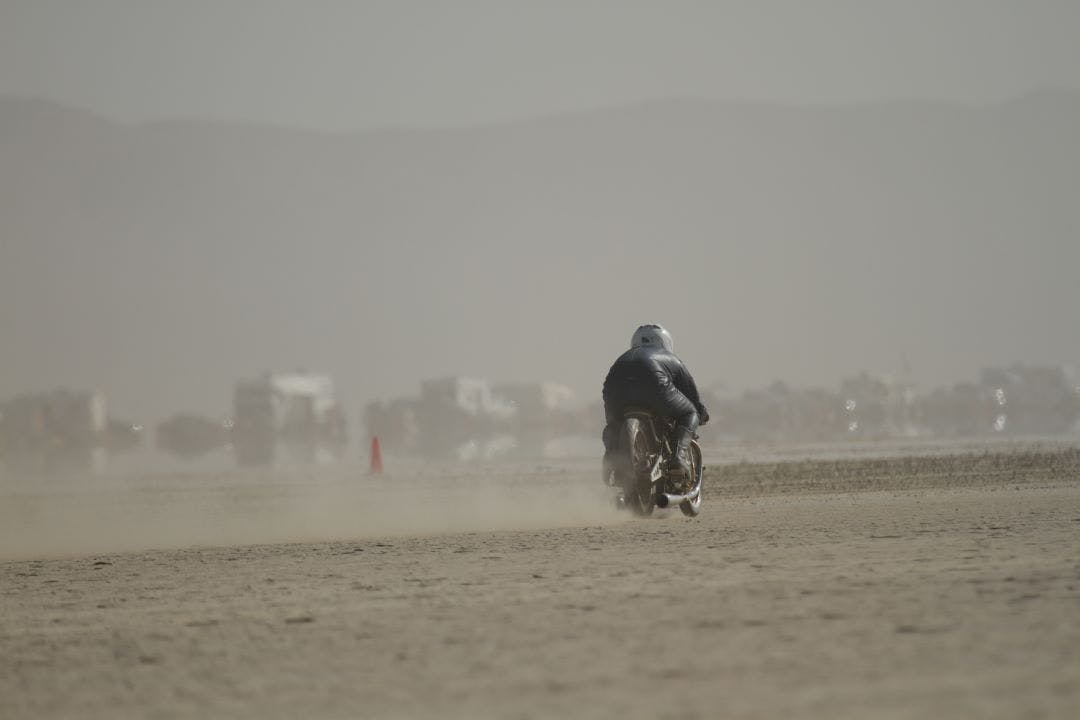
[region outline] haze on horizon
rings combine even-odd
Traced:
[[[901,2],[874,0],[667,2],[600,0],[539,2],[476,0],[453,2],[235,0],[227,3],[203,0],[146,3],[135,0],[97,0],[91,4],[49,0],[5,0],[0,5],[0,94],[30,95],[80,107],[126,122],[185,117],[345,131],[401,126],[424,127],[483,124],[671,98],[770,102],[805,105],[903,100],[991,104],[1043,89],[1080,89],[1080,5],[1066,0],[912,0]]]
[[[588,402],[637,322],[664,321],[701,384],[740,389],[775,380],[830,386],[857,370],[898,373],[909,362],[914,380],[928,385],[972,379],[981,363],[1077,363],[1080,349],[1068,309],[1080,303],[1074,271],[1080,264],[1075,109],[1080,88],[1080,3],[999,1],[762,3],[263,2],[83,3],[3,0],[0,9],[0,329],[6,344],[0,395],[64,385],[105,389],[118,412],[150,422],[174,411],[223,412],[235,377],[304,365],[335,374],[352,414],[364,400],[412,392],[424,377],[452,373],[569,383]],[[27,96],[60,103],[47,112]],[[85,108],[120,125],[67,109]]]

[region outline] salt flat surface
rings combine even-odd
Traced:
[[[231,475],[224,477],[112,478],[104,490],[60,484],[43,493],[7,486],[0,515],[0,541],[8,560],[0,563],[0,717],[398,717],[775,718],[1076,717],[1080,712],[1080,465],[1076,452],[1028,450],[995,454],[715,465],[707,478],[705,511],[697,520],[670,513],[637,520],[613,511],[589,464],[543,465],[477,474],[416,472],[407,477]]]

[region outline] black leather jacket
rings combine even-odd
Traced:
[[[643,346],[628,350],[617,359],[610,369],[605,380],[603,392],[605,400],[624,396],[631,387],[638,392],[631,393],[636,395],[641,392],[655,393],[660,402],[678,402],[683,395],[701,416],[707,417],[706,409],[702,403],[693,377],[678,357],[660,348]]]

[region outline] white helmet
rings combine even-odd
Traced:
[[[674,352],[673,340],[669,332],[660,325],[651,324],[641,326],[633,333],[631,344],[631,348],[661,346],[666,351],[670,353]]]

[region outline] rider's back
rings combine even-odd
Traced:
[[[605,394],[630,386],[635,386],[663,391],[680,386],[686,374],[685,367],[679,358],[661,347],[650,347],[645,346],[631,348],[616,359],[605,378],[604,387]]]

